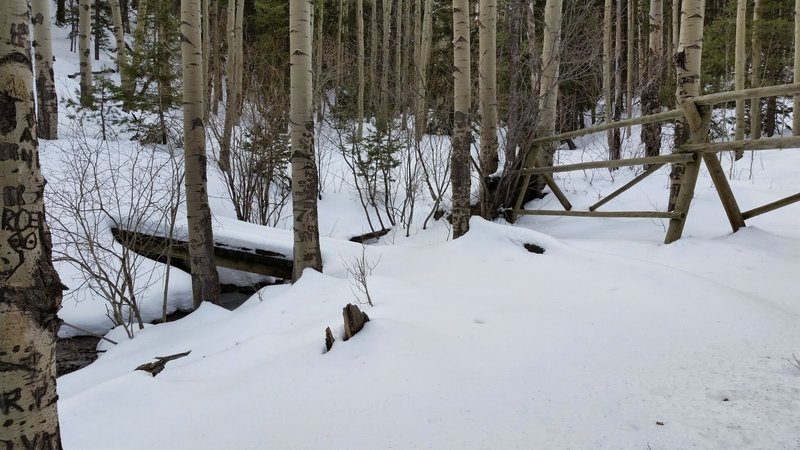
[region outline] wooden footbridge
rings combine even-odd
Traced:
[[[717,153],[724,151],[759,151],[800,147],[800,136],[717,142],[708,142],[708,134],[712,105],[742,100],[785,95],[800,94],[800,82],[766,87],[741,90],[693,97],[681,103],[681,108],[655,114],[604,124],[566,133],[538,138],[532,141],[534,147],[527,157],[525,167],[521,172],[519,194],[511,213],[512,222],[521,215],[621,218],[660,218],[669,219],[669,225],[664,243],[670,243],[680,239],[693,197],[701,163],[705,163],[734,232],[746,226],[746,220],[796,202],[800,201],[800,193],[773,202],[744,212],[740,210],[734,194],[726,178]],[[540,166],[540,157],[542,145],[594,133],[636,125],[658,123],[677,119],[685,117],[693,133],[688,143],[675,148],[672,153],[667,155],[580,163],[556,166]],[[575,211],[552,177],[553,173],[600,168],[614,168],[645,164],[646,170],[626,184],[593,205],[586,211]],[[673,211],[597,211],[604,205],[654,173],[666,164],[683,164],[684,169]],[[562,205],[563,210],[530,210],[522,208],[525,193],[534,175],[540,176]]]

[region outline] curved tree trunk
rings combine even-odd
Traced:
[[[497,171],[499,162],[498,153],[497,128],[498,114],[497,106],[496,53],[496,39],[497,5],[496,0],[480,0],[479,36],[479,78],[480,143],[479,162],[484,181],[481,185],[481,213],[484,218],[491,220],[494,213],[494,207],[492,203],[491,181],[490,176]]]
[[[469,205],[470,197],[470,144],[471,138],[469,114],[470,110],[471,71],[470,66],[470,33],[469,0],[453,0],[453,32],[454,54],[454,111],[451,159],[452,213],[453,237],[457,238],[468,232],[470,211]]]
[[[207,194],[204,110],[203,60],[201,26],[201,0],[181,0],[181,49],[183,68],[183,113],[186,201],[189,237],[190,264],[194,305],[195,309],[204,301],[219,303],[219,281],[214,260],[214,244],[211,226],[211,215]]]
[[[52,48],[49,4],[49,0],[33,0],[32,7],[34,29],[35,67],[36,73],[35,77],[38,108],[37,136],[43,139],[52,140],[58,138],[58,100],[55,87],[53,67],[54,58]]]
[[[79,29],[78,33],[79,41],[80,79],[80,102],[82,107],[90,107],[93,103],[92,89],[93,85],[92,76],[92,68],[90,56],[91,15],[91,0],[80,0],[79,7]]]
[[[300,278],[305,267],[321,271],[322,265],[319,237],[317,204],[318,186],[317,170],[315,165],[313,135],[314,129],[312,110],[313,87],[312,82],[312,42],[311,11],[312,3],[307,0],[290,0],[290,114],[292,185],[294,246],[294,259],[293,282]]]
[[[61,302],[61,284],[52,263],[50,232],[45,222],[43,199],[44,181],[40,171],[35,126],[31,43],[29,37],[31,18],[27,0],[4,0],[0,6],[0,118],[0,188],[4,194],[0,198],[0,314],[0,420],[3,424],[0,433],[0,446],[7,449],[61,449],[57,407],[55,356],[55,343],[60,322],[57,315]]]

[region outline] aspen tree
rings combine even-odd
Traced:
[[[243,32],[245,0],[237,0],[236,3],[235,45],[235,66],[234,91],[236,94],[233,111],[234,110],[233,123],[238,126],[240,122],[243,98],[243,78],[244,48]]]
[[[357,97],[356,134],[356,139],[359,140],[363,137],[364,107],[365,83],[365,52],[364,33],[363,0],[356,0],[356,23],[357,45],[357,76],[358,80]]]
[[[454,89],[454,110],[451,161],[452,211],[453,237],[457,238],[465,234],[469,228],[470,204],[470,167],[469,163],[471,134],[470,129],[470,96],[471,84],[469,0],[453,0],[452,7],[453,21]]]
[[[116,44],[116,53],[117,71],[120,77],[121,89],[127,99],[132,93],[132,89],[127,71],[127,65],[128,57],[124,39],[125,33],[120,3],[120,0],[110,0],[112,15],[113,32]]]
[[[628,0],[627,5],[627,51],[626,70],[626,110],[627,118],[633,118],[634,76],[635,58],[634,48],[635,34],[635,19],[636,15],[635,0]],[[630,126],[626,130],[630,135]]]
[[[227,30],[228,46],[226,76],[226,91],[225,118],[223,126],[223,135],[220,147],[219,168],[226,173],[230,170],[230,150],[234,123],[238,122],[238,107],[240,91],[239,74],[241,70],[238,47],[242,45],[239,32],[239,9],[243,8],[242,0],[229,0],[227,15]]]
[[[55,87],[53,67],[54,59],[52,49],[49,0],[33,0],[32,8],[34,31],[35,79],[38,109],[37,137],[50,140],[58,138],[58,100]]]
[[[405,74],[403,68],[404,61],[402,48],[404,33],[408,31],[403,29],[403,14],[406,3],[404,0],[398,0],[395,13],[395,56],[394,60],[395,68],[394,91],[394,102],[396,115],[399,116],[403,106],[402,95],[402,90],[405,85]],[[405,124],[401,121],[401,129],[405,129]]]
[[[498,113],[497,108],[496,51],[497,45],[496,40],[497,6],[496,0],[480,0],[479,31],[479,86],[480,144],[479,161],[484,180],[481,186],[481,196],[482,216],[490,220],[493,208],[490,199],[492,194],[489,190],[489,176],[496,172],[498,167],[498,152],[497,129]]]
[[[417,59],[415,62],[416,84],[415,119],[414,118],[415,130],[415,138],[417,142],[421,141],[426,131],[427,125],[427,70],[430,57],[432,42],[433,0],[425,0],[424,9],[421,8],[421,0],[417,0],[415,18],[418,25],[416,34],[418,38],[416,42],[417,54]]]
[[[370,49],[369,72],[369,88],[370,110],[373,114],[377,109],[380,97],[378,85],[377,67],[378,57],[378,44],[381,40],[378,36],[378,15],[377,0],[370,0],[371,11],[370,18]]]
[[[692,111],[691,99],[699,95],[701,87],[700,77],[703,42],[703,30],[705,6],[705,0],[682,0],[680,39],[674,60],[677,74],[676,101],[679,107],[685,110]],[[702,131],[702,125],[695,124],[694,130],[685,116],[675,120],[675,128],[674,147],[677,147],[689,141],[692,134]],[[668,206],[670,211],[674,210],[686,168],[686,164],[673,164],[670,176],[671,182],[670,196]],[[697,170],[698,164],[693,164],[693,170]]]
[[[616,0],[615,4],[616,18],[616,22],[614,42],[614,101],[613,114],[612,121],[620,121],[623,108],[622,76],[623,78],[622,43],[622,9],[621,5],[624,0]],[[612,131],[613,137],[613,145],[610,149],[610,159],[615,160],[621,158],[621,130],[617,128]],[[611,168],[610,170],[617,170],[617,168]]]
[[[547,0],[545,4],[544,17],[542,58],[542,75],[540,89],[539,103],[540,117],[538,129],[538,136],[549,136],[554,134],[556,125],[560,53],[560,41],[562,10],[562,0]],[[555,146],[551,145],[544,149],[544,162],[548,165],[552,165]]]
[[[380,85],[380,104],[378,112],[377,129],[383,131],[387,130],[389,117],[389,87],[390,51],[391,27],[390,23],[392,7],[392,0],[382,0],[382,38],[381,42],[382,46],[382,51]]]
[[[219,13],[219,2],[216,0],[211,0],[209,7],[210,32],[210,53],[206,56],[210,61],[210,67],[211,79],[207,88],[207,94],[209,107],[209,111],[214,114],[217,114],[218,110],[219,99],[221,94],[221,59],[220,55],[222,38],[221,40]]]
[[[316,40],[317,44],[316,57],[316,65],[314,73],[316,77],[314,84],[316,93],[314,103],[317,114],[317,119],[320,123],[323,119],[323,102],[324,90],[321,82],[322,78],[323,64],[323,35],[324,13],[324,0],[316,0],[316,8],[317,13],[313,18],[312,24],[316,26]]]
[[[203,301],[219,303],[219,281],[214,259],[214,244],[212,230],[211,214],[207,194],[204,106],[203,63],[201,23],[201,0],[181,0],[181,49],[183,72],[183,123],[185,170],[186,203],[189,238],[189,249],[194,307],[198,308]]]
[[[800,82],[800,0],[796,0],[794,12],[794,52],[793,61],[794,65],[793,70],[793,81],[796,83]],[[793,136],[800,136],[800,114],[797,113],[800,111],[800,94],[796,94],[793,99]]]
[[[746,56],[745,40],[746,34],[746,18],[747,0],[738,0],[737,5],[735,43],[734,84],[735,90],[741,90],[745,89],[745,78]],[[740,99],[735,101],[735,141],[743,140],[745,135],[745,99]],[[743,155],[743,151],[736,151],[736,159],[740,159]]]
[[[657,113],[660,106],[660,95],[663,65],[663,50],[662,46],[663,38],[663,0],[650,0],[649,17],[649,30],[645,84],[642,91],[642,116]],[[641,134],[646,156],[659,156],[661,147],[661,123],[643,124]]]
[[[604,7],[603,30],[603,68],[602,83],[604,103],[604,119],[606,123],[610,123],[612,119],[613,100],[612,95],[612,39],[611,31],[612,27],[612,14],[613,0],[605,0]],[[609,150],[609,155],[613,154],[615,146],[614,133],[613,129],[607,132],[607,139]]]
[[[78,31],[79,49],[80,79],[80,102],[82,107],[90,107],[93,103],[93,99],[92,92],[93,88],[92,73],[92,68],[90,56],[91,15],[91,0],[80,0],[79,5],[79,27]]]
[[[203,114],[204,120],[207,119],[210,108],[210,88],[211,50],[210,16],[209,12],[210,6],[209,0],[202,0],[201,8],[202,20],[202,46],[203,53],[202,70],[203,78],[202,82],[203,90],[203,104],[204,110]]]
[[[751,87],[761,87],[761,73],[762,49],[759,29],[761,26],[761,0],[754,0],[752,26]],[[751,102],[751,139],[759,139],[761,136],[762,123],[761,106],[761,98],[754,98],[750,100]]]
[[[57,409],[55,346],[60,321],[57,316],[61,301],[62,286],[52,263],[50,231],[45,222],[43,199],[45,181],[41,175],[35,127],[32,61],[30,34],[31,15],[27,0],[4,0],[0,5],[0,116],[0,147],[2,155],[0,159],[0,209],[2,216],[0,223],[0,374],[0,447],[7,449],[62,449]]]
[[[292,184],[294,255],[293,281],[299,279],[304,269],[309,268],[322,271],[322,264],[319,237],[317,204],[318,186],[317,170],[315,165],[313,135],[314,127],[312,111],[313,84],[312,79],[312,41],[311,12],[314,4],[308,0],[290,0],[290,36],[289,40],[290,62],[290,113]]]

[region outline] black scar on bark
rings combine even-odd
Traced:
[[[17,123],[15,99],[5,91],[0,91],[0,133],[4,135],[9,133],[16,129]]]

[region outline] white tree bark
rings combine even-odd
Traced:
[[[432,43],[433,4],[433,0],[425,0],[423,11],[421,0],[417,0],[415,16],[418,26],[418,38],[416,42],[415,51],[417,58],[415,62],[416,95],[415,104],[415,118],[414,122],[415,130],[415,138],[418,143],[426,132],[427,124],[427,72]]]
[[[538,129],[538,136],[549,136],[554,134],[556,125],[559,71],[560,61],[560,42],[562,10],[562,0],[547,0],[545,4],[543,34],[542,61],[543,66],[539,102],[540,117]],[[544,149],[544,157],[547,164],[551,166],[555,147],[551,145]]]
[[[470,124],[471,84],[469,0],[453,0],[454,87],[454,116],[451,158],[452,212],[453,237],[457,238],[468,232],[470,211],[469,205],[470,197],[470,145],[471,139]]]
[[[664,64],[663,51],[663,0],[650,0],[649,19],[649,36],[645,82],[642,92],[642,115],[648,115],[658,112],[660,105],[660,93],[663,77]],[[646,156],[656,156],[660,154],[661,142],[661,123],[643,125],[641,134]]]
[[[80,0],[79,5],[79,26],[78,33],[79,47],[80,81],[80,102],[83,107],[91,107],[93,103],[92,89],[93,91],[92,68],[90,54],[91,14],[91,0]]]
[[[219,281],[214,260],[214,244],[211,226],[211,215],[207,194],[207,161],[205,145],[204,109],[203,46],[201,28],[201,0],[181,0],[181,48],[183,71],[183,118],[185,169],[186,203],[189,237],[190,264],[194,304],[195,309],[204,301],[219,303]]]
[[[364,108],[365,82],[365,50],[364,35],[363,0],[356,0],[356,16],[357,52],[357,76],[358,80],[356,130],[356,138],[360,140],[363,136]]]
[[[308,0],[290,0],[290,114],[292,185],[294,246],[294,264],[293,281],[299,279],[305,268],[322,271],[322,263],[319,240],[317,203],[318,187],[317,169],[315,164],[313,136],[314,128],[312,109],[313,86],[312,79],[312,37],[311,14],[313,3]]]
[[[31,16],[27,0],[4,0],[0,5],[0,130],[0,207],[2,214],[0,221],[0,420],[0,446],[7,449],[62,449],[58,423],[55,358],[55,343],[60,322],[57,315],[61,302],[61,284],[51,261],[51,238],[45,219],[43,197],[45,182],[40,172],[33,95],[33,78],[30,34]]]
[[[39,138],[50,140],[58,139],[58,100],[55,87],[53,67],[54,60],[52,46],[49,4],[49,0],[33,0],[32,7],[34,30],[35,78],[38,109],[38,115],[37,134]]]

